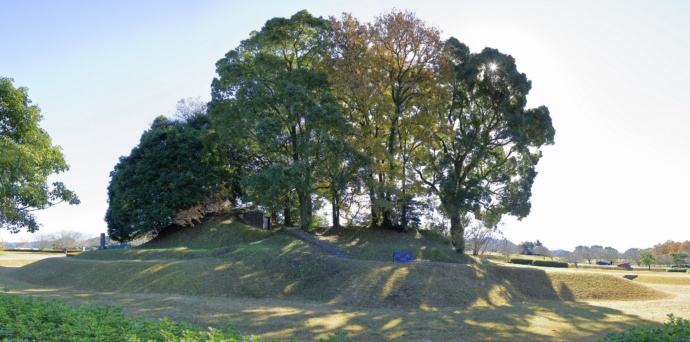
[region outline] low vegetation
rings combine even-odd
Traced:
[[[622,312],[584,304],[588,301],[651,301],[669,298],[669,294],[644,284],[653,284],[647,277],[689,279],[685,274],[668,273],[640,276],[641,280],[630,281],[604,271],[565,270],[549,268],[498,266],[488,261],[456,253],[443,237],[430,231],[395,232],[386,230],[345,228],[319,230],[314,234],[321,240],[330,242],[348,255],[349,259],[341,259],[284,231],[264,231],[243,224],[231,217],[218,215],[194,227],[173,227],[146,244],[135,248],[85,252],[73,257],[48,258],[16,268],[0,268],[0,283],[8,279],[11,288],[33,285],[52,288],[46,294],[76,291],[78,299],[70,305],[114,302],[128,307],[138,303],[130,315],[146,315],[153,318],[169,317],[201,326],[223,327],[228,322],[236,322],[243,332],[248,331],[270,338],[317,340],[343,328],[356,340],[419,340],[428,337],[430,331],[443,340],[466,340],[517,336],[527,340],[542,339],[552,333],[540,330],[555,323],[541,322],[545,316],[578,317],[566,327],[559,326],[559,336],[578,340],[603,336],[602,331],[622,331],[635,326],[647,327],[655,323]],[[415,260],[409,263],[392,263],[393,250],[412,250]],[[599,329],[583,329],[590,321],[599,321]],[[467,316],[480,323],[476,327],[465,321]],[[460,328],[447,329],[448,319]]]
[[[549,267],[568,268],[568,263],[564,262],[556,261],[538,260],[534,260],[532,263],[533,266]]]
[[[659,328],[633,328],[628,331],[617,333],[611,333],[606,335],[602,340],[604,342],[628,342],[651,341],[690,341],[690,321],[670,314],[668,316],[668,322]]]
[[[683,268],[670,268],[666,269],[666,272],[670,272],[683,273],[687,273],[687,270]]]
[[[70,307],[59,301],[46,301],[40,298],[26,298],[14,295],[0,294],[0,340],[7,341],[118,341],[136,342],[140,341],[155,342],[175,342],[179,341],[192,342],[240,342],[244,341],[261,342],[266,340],[255,336],[243,337],[231,324],[223,328],[216,329],[210,328],[205,330],[183,322],[174,322],[166,319],[154,320],[142,318],[132,319],[125,316],[121,307],[111,305]],[[338,332],[328,337],[328,342],[349,341],[346,333]]]
[[[556,300],[584,300],[593,298],[608,298],[616,300],[649,299],[664,298],[662,293],[620,278],[602,274],[563,275],[535,269],[523,269],[479,264],[469,256],[457,253],[435,233],[410,231],[405,233],[382,230],[338,229],[343,235],[321,234],[351,257],[349,261],[340,259],[313,245],[284,232],[273,232],[256,229],[220,215],[194,228],[175,228],[138,248],[87,252],[71,258],[53,258],[12,270],[11,275],[17,279],[33,283],[62,287],[67,286],[96,291],[162,293],[247,298],[309,300],[342,305],[372,308],[417,308],[421,305],[436,307],[466,307],[476,303],[509,304],[529,298]],[[391,263],[393,250],[410,249],[418,261],[404,264]],[[593,291],[593,287],[611,289]]]

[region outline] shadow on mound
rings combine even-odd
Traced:
[[[20,280],[37,284],[112,292],[145,293],[167,293],[219,297],[307,300],[360,308],[396,308],[445,307],[462,308],[509,305],[530,300],[576,301],[593,299],[602,300],[653,300],[667,297],[665,293],[610,275],[580,273],[548,272],[539,269],[423,262],[403,265],[376,261],[346,260],[314,251],[302,241],[283,247],[282,251],[268,250],[256,244],[237,249],[221,257],[180,260],[141,260],[105,261],[64,258],[43,260],[11,271],[10,275]]]

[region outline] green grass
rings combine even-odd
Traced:
[[[315,236],[331,244],[352,258],[364,260],[392,261],[394,250],[408,250],[412,252],[414,260],[425,261],[437,261],[466,264],[476,262],[474,259],[463,253],[458,253],[454,250],[443,236],[435,232],[427,230],[412,230],[405,232],[400,232],[375,228],[352,227],[348,228],[321,228],[315,231]]]
[[[248,298],[305,300],[370,308],[417,307],[424,305],[436,307],[466,307],[478,304],[505,305],[528,298],[556,300],[575,300],[586,298],[586,290],[576,287],[581,283],[577,277],[565,278],[555,291],[551,274],[536,269],[520,269],[478,264],[473,258],[455,253],[436,235],[413,231],[405,233],[375,230],[342,230],[343,235],[335,245],[342,246],[352,259],[340,259],[313,245],[284,232],[270,232],[257,229],[224,218],[215,218],[202,226],[168,232],[139,248],[85,252],[71,258],[50,258],[10,271],[13,277],[27,282],[62,287],[70,286],[87,290],[105,292],[161,293]],[[640,284],[609,279],[605,276],[595,275],[600,281],[595,286],[605,286],[606,281],[613,282],[611,288],[625,287],[624,293],[636,294],[625,298],[657,298],[659,293],[639,291]],[[418,261],[406,264],[389,262],[395,249],[412,249]],[[570,283],[575,284],[573,290],[561,290]],[[190,232],[203,234],[191,239]],[[593,275],[579,275],[583,279],[591,279]],[[203,233],[211,234],[212,238],[204,237]],[[221,248],[219,241],[227,241]]]
[[[153,320],[142,318],[134,319],[126,317],[121,307],[111,305],[97,306],[92,305],[73,307],[66,305],[59,301],[46,301],[41,298],[24,298],[16,295],[0,294],[0,339],[7,341],[84,341],[170,342],[174,341],[197,342],[241,342],[246,341],[263,342],[267,340],[256,336],[244,337],[230,324],[222,328],[212,328],[202,329],[184,322],[174,322],[167,319]],[[328,342],[349,341],[346,332],[338,331],[328,336]]]
[[[93,301],[100,297],[114,298],[147,314],[172,314],[175,319],[193,322],[204,319],[213,321],[214,326],[222,326],[228,321],[242,321],[245,330],[260,326],[262,335],[283,338],[295,336],[313,341],[346,325],[360,339],[366,340],[365,330],[375,340],[423,340],[431,331],[442,340],[498,339],[519,335],[530,341],[550,334],[561,320],[570,322],[566,335],[576,339],[594,334],[605,327],[627,328],[644,320],[613,310],[591,307],[578,301],[591,300],[627,301],[664,299],[667,295],[635,281],[624,280],[618,275],[590,273],[580,270],[551,270],[521,267],[497,266],[453,251],[442,236],[426,231],[396,232],[358,229],[324,230],[317,232],[318,237],[340,248],[350,256],[349,260],[340,259],[285,232],[259,230],[224,217],[215,217],[194,228],[176,228],[137,248],[86,252],[71,258],[47,258],[19,268],[0,269],[0,280],[11,279],[10,284],[39,284],[50,289],[44,293],[65,293],[65,288]],[[391,263],[393,249],[412,249],[417,261],[406,264]],[[201,302],[224,314],[187,309]],[[589,329],[592,320],[600,322],[595,330]],[[449,322],[462,328],[447,329]],[[561,317],[555,321],[543,317]]]

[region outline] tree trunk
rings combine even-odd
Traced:
[[[464,232],[464,228],[462,225],[460,212],[456,210],[449,215],[451,223],[451,240],[454,247],[457,253],[463,253],[465,250]]]
[[[369,187],[369,199],[370,213],[371,221],[370,228],[377,227],[379,223],[380,216],[377,208],[374,203],[377,197],[376,194],[375,178],[372,175],[371,180],[371,184]]]
[[[305,192],[299,192],[298,196],[299,200],[300,222],[300,229],[307,231],[311,220],[311,210],[310,195]]]
[[[340,224],[339,220],[340,216],[339,204],[337,200],[335,195],[334,194],[332,202],[331,200],[332,206],[332,223],[334,228],[340,228]]]
[[[292,226],[292,222],[290,212],[290,208],[285,208],[283,212],[284,220],[284,224],[287,228],[288,227]]]

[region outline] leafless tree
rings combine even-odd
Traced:
[[[591,264],[593,259],[595,258],[595,254],[590,247],[582,245],[575,247],[574,251],[573,252],[578,259],[583,260],[587,260],[587,263]]]
[[[643,250],[639,248],[630,248],[627,250],[622,254],[623,258],[627,259],[637,264],[637,266],[641,266],[640,255],[640,253],[644,251]]]
[[[490,241],[494,239],[502,233],[499,228],[499,224],[491,224],[468,216],[464,219],[469,223],[466,226],[464,233],[464,239],[468,248],[472,251],[472,255],[476,256],[484,253]]]
[[[620,252],[616,249],[612,247],[608,246],[603,249],[603,252],[601,257],[610,262],[611,264],[615,264],[616,262],[620,257]]]
[[[534,247],[533,252],[534,254],[543,256],[543,259],[546,259],[546,257],[550,257],[553,259],[551,251],[549,249],[542,245],[538,246],[536,246]]]
[[[55,240],[54,236],[47,234],[43,234],[39,233],[34,236],[34,243],[36,247],[38,250],[42,250],[51,247],[52,245],[53,240]]]
[[[606,259],[605,251],[604,250],[603,246],[597,245],[593,245],[591,246],[590,247],[591,253],[594,259]]]
[[[499,242],[498,247],[498,252],[506,258],[506,262],[508,262],[511,255],[516,254],[518,254],[520,250],[518,246],[513,243],[505,238],[504,238]]]
[[[565,253],[563,253],[563,260],[568,263],[574,264],[576,269],[577,268],[577,264],[580,263],[581,258],[576,251],[572,251],[572,252],[565,251]]]
[[[57,249],[61,251],[66,254],[71,250],[76,249],[82,246],[82,242],[85,240],[85,236],[82,233],[74,231],[60,231],[55,235],[55,239],[52,243],[53,248]]]
[[[176,105],[176,112],[174,116],[176,119],[188,122],[200,116],[205,114],[207,109],[207,102],[202,101],[200,97],[194,98],[189,97],[184,99],[179,100]]]

